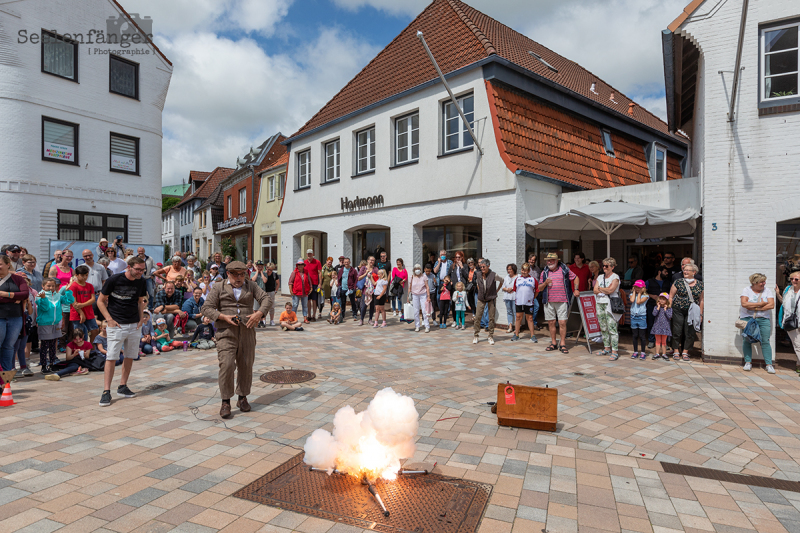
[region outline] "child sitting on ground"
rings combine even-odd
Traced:
[[[204,350],[215,348],[215,332],[214,327],[209,318],[203,315],[202,322],[195,330],[190,342],[192,347]]]
[[[144,309],[144,321],[141,332],[140,347],[139,357],[144,357],[154,353],[159,354],[160,352],[156,346],[155,337],[155,329],[152,322],[151,313],[148,309]]]
[[[280,325],[283,331],[291,330],[294,331],[303,331],[302,326],[298,319],[296,314],[293,310],[291,302],[287,302],[285,305],[285,311],[280,316]]]
[[[332,308],[330,312],[330,317],[327,321],[332,324],[337,324],[341,321],[342,315],[341,307],[338,301],[334,303]]]
[[[172,341],[167,328],[166,320],[163,318],[158,318],[156,322],[156,342],[161,352],[167,352],[179,347],[182,347],[182,342],[178,341]]]
[[[84,359],[90,355],[92,344],[84,338],[84,330],[80,328],[76,328],[73,332],[73,337],[71,342],[67,345],[65,358],[67,362],[67,366],[63,369],[45,376],[45,380],[55,381],[59,381],[62,377],[70,374],[81,375],[88,374],[88,369],[81,366]]]
[[[669,360],[667,353],[667,338],[672,334],[671,325],[672,311],[668,293],[664,292],[659,295],[657,299],[657,305],[653,310],[654,322],[650,332],[655,336],[655,352],[652,357],[654,361],[660,357],[665,360]]]

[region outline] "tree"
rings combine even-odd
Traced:
[[[237,251],[235,243],[231,237],[226,237],[221,240],[221,248],[223,256],[227,255],[231,257],[232,259],[236,259]]]
[[[176,205],[181,201],[181,198],[173,197],[162,197],[162,212],[170,209]]]

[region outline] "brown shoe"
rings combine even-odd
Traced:
[[[230,403],[223,402],[221,407],[220,410],[220,415],[223,419],[227,419],[231,418],[231,408]]]
[[[243,412],[249,412],[251,411],[251,407],[246,398],[247,397],[243,397],[243,398],[237,401],[237,407]]]

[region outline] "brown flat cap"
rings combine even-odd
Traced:
[[[227,271],[247,270],[247,267],[243,262],[239,261],[233,261],[227,265],[226,270]]]

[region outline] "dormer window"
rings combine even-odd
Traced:
[[[653,151],[654,163],[654,173],[653,180],[654,182],[667,181],[667,162],[666,160],[667,154],[666,150],[663,146],[656,144]]]

